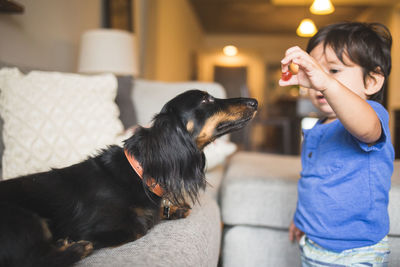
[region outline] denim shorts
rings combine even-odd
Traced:
[[[363,266],[365,267],[370,266],[388,267],[388,260],[390,251],[387,236],[375,245],[352,249],[345,250],[339,253],[327,250],[323,248],[308,238],[304,235],[299,242],[301,253],[302,267],[323,267],[330,266],[328,267]]]

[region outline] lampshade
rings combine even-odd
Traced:
[[[89,30],[82,35],[78,67],[78,71],[84,73],[103,73],[108,72],[120,75],[138,75],[138,70],[136,54],[136,48],[134,35],[127,31],[112,29],[96,29],[94,30]]]
[[[302,37],[312,37],[317,31],[317,29],[314,23],[311,19],[307,18],[306,18],[302,20],[296,31],[297,35],[301,36]]]
[[[314,0],[314,1],[310,7],[310,9],[311,13],[319,15],[326,15],[334,12],[334,7],[330,0]]]

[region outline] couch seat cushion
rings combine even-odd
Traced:
[[[229,164],[223,184],[221,194],[221,205],[223,222],[228,225],[249,225],[275,227],[283,229],[287,229],[293,217],[296,206],[297,198],[297,182],[300,176],[301,166],[300,157],[296,156],[288,156],[268,154],[252,152],[239,152],[232,157]],[[400,160],[394,161],[394,171],[392,177],[392,185],[389,196],[390,236],[400,236],[400,211],[399,207],[400,199]]]
[[[298,243],[289,241],[288,232],[265,227],[239,226],[230,227],[224,231],[224,243],[222,255],[223,255],[223,267],[253,267],[268,266],[279,267],[293,267],[300,266],[300,252]]]
[[[391,189],[389,193],[389,206],[388,211],[389,209],[390,225],[390,235],[395,235],[400,236],[400,181],[400,160],[396,160],[394,163],[394,171],[392,176],[391,185]]]
[[[293,217],[296,205],[297,197],[297,182],[300,176],[301,164],[299,156],[288,156],[250,152],[239,152],[231,158],[223,184],[221,194],[221,205],[223,222],[228,225],[249,225],[274,227],[282,229],[287,229]]]

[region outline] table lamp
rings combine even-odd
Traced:
[[[120,118],[125,128],[129,127],[136,124],[136,120],[131,99],[131,95],[132,81],[134,76],[138,75],[138,66],[137,62],[135,37],[131,32],[114,29],[95,29],[84,32],[82,36],[78,66],[78,72],[88,74],[111,73],[116,74],[118,82],[118,91],[116,99],[116,103],[120,108]]]

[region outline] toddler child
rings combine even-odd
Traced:
[[[393,168],[394,153],[388,125],[389,117],[384,107],[380,104],[391,67],[391,57],[390,52],[392,40],[389,30],[382,24],[370,23],[346,22],[330,25],[320,29],[316,35],[311,38],[305,51],[297,47],[289,48],[281,62],[282,72],[286,72],[290,63],[298,64],[299,68],[298,73],[287,80],[280,79],[279,84],[283,86],[298,84],[309,89],[309,94],[312,102],[324,116],[311,130],[304,130],[304,139],[301,156],[302,164],[301,178],[298,183],[298,200],[293,222],[289,229],[289,238],[299,240],[303,266],[387,266],[389,250],[387,236],[389,229],[388,196]]]

